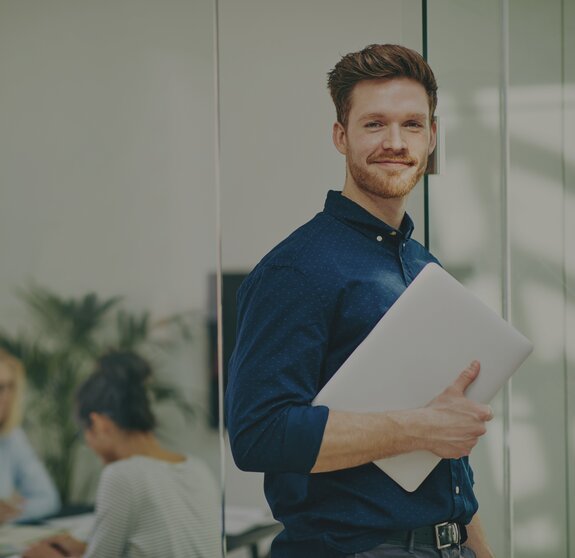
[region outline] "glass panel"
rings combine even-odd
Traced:
[[[219,0],[220,92],[221,97],[222,263],[224,278],[224,316],[229,311],[229,326],[224,317],[224,347],[233,347],[233,301],[239,280],[276,244],[322,209],[327,189],[342,189],[345,170],[344,161],[332,144],[331,133],[335,112],[326,87],[326,75],[343,54],[376,42],[400,43],[419,50],[421,46],[421,3],[417,0],[358,0],[352,3],[342,0],[271,2],[267,0]],[[267,509],[262,488],[262,474],[239,472],[228,453],[226,460],[226,505]],[[410,209],[418,223],[418,239],[423,239],[423,196],[419,191],[411,201]]]
[[[0,206],[0,328],[12,340],[22,331],[52,354],[59,347],[66,355],[82,353],[69,370],[58,366],[47,379],[44,367],[29,376],[25,426],[30,438],[55,475],[65,470],[67,459],[75,452],[73,472],[57,478],[66,504],[92,504],[100,470],[97,459],[74,435],[72,395],[77,383],[90,371],[93,346],[75,346],[56,318],[74,307],[45,304],[51,329],[38,329],[41,322],[19,295],[21,288],[40,296],[38,288],[47,289],[61,299],[79,301],[85,294],[94,292],[100,301],[122,297],[102,318],[85,306],[82,318],[102,327],[89,338],[102,347],[119,343],[116,322],[119,310],[130,313],[136,321],[122,321],[126,337],[149,333],[138,347],[152,362],[159,378],[177,389],[164,393],[155,406],[159,425],[158,436],[168,449],[200,456],[219,477],[218,431],[209,425],[210,381],[214,364],[209,346],[209,323],[214,321],[215,308],[210,307],[210,291],[216,268],[216,201],[214,185],[214,88],[213,48],[214,8],[212,0],[148,2],[139,0],[78,2],[74,0],[30,1],[6,0],[0,4],[0,176],[3,191]],[[178,402],[191,406],[193,417]],[[79,334],[80,322],[71,331]],[[39,389],[45,404],[40,408]]]
[[[573,182],[573,137],[574,77],[573,68],[575,5],[573,0],[561,0],[545,3],[502,0],[498,2],[434,2],[429,15],[429,54],[440,85],[440,116],[446,124],[447,173],[431,180],[431,249],[444,260],[445,264],[496,309],[505,297],[499,286],[509,270],[510,320],[535,343],[534,353],[513,379],[509,409],[510,425],[507,430],[500,420],[491,426],[487,438],[473,453],[479,495],[488,534],[496,555],[522,557],[536,556],[565,557],[572,555],[573,511],[573,348],[575,343],[573,308]],[[503,26],[509,50],[509,75],[502,74],[501,14],[509,7],[508,29]],[[500,121],[498,95],[508,78],[508,113]],[[504,442],[507,438],[510,450],[510,493],[506,493]],[[507,184],[499,179],[506,176],[505,140],[509,138],[509,168]],[[509,240],[509,260],[505,262],[506,232]],[[505,416],[500,397],[497,407],[498,417]],[[507,215],[500,210],[507,203]]]
[[[513,381],[512,424],[512,480],[514,507],[515,558],[542,556],[557,558],[567,556],[567,497],[565,447],[566,438],[565,357],[566,342],[565,319],[566,298],[565,269],[566,242],[573,242],[565,235],[564,206],[566,201],[564,157],[570,153],[564,150],[562,134],[564,123],[562,103],[562,1],[558,0],[541,3],[511,0],[509,37],[510,51],[510,85],[509,108],[510,159],[509,192],[511,255],[512,321],[534,341],[535,351]],[[539,37],[536,46],[532,40],[535,32]]]
[[[445,136],[444,155],[445,163],[439,176],[431,176],[429,180],[430,249],[449,271],[499,313],[502,307],[502,246],[501,197],[502,193],[501,176],[502,154],[499,94],[501,69],[500,52],[500,3],[496,0],[482,2],[439,0],[429,4],[428,21],[428,58],[438,81],[438,114]],[[509,556],[506,544],[506,506],[503,463],[504,435],[503,421],[504,413],[503,399],[500,394],[492,404],[496,417],[489,427],[489,432],[473,451],[471,462],[475,472],[476,492],[480,505],[480,515],[496,556]]]
[[[565,197],[563,212],[565,222],[564,247],[565,267],[566,325],[565,334],[566,346],[567,400],[567,446],[566,459],[568,471],[568,498],[567,517],[569,522],[567,547],[569,557],[575,547],[575,427],[575,229],[575,0],[564,0],[563,5],[562,29],[563,47],[562,55],[563,63],[563,97],[562,101],[564,113],[563,128],[563,158]]]

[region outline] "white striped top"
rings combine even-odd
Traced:
[[[191,457],[179,464],[142,456],[135,456],[112,463],[105,467],[99,483],[96,501],[96,519],[85,556],[91,558],[216,558],[221,556],[220,490],[207,467],[201,460]]]

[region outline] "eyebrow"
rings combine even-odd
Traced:
[[[426,120],[428,117],[428,115],[424,113],[409,113],[403,118],[406,120]],[[358,120],[367,120],[381,118],[387,116],[382,113],[369,113],[361,116]]]

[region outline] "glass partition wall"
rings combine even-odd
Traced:
[[[160,381],[174,389],[155,392],[159,438],[169,449],[201,457],[219,477],[219,444],[217,430],[210,425],[211,379],[216,369],[208,334],[215,324],[215,301],[211,301],[216,269],[216,201],[214,183],[214,71],[213,60],[214,12],[213,0],[175,1],[145,1],[5,0],[0,3],[0,255],[0,327],[3,337],[43,348],[42,361],[29,371],[28,394],[24,426],[33,444],[56,478],[65,504],[92,504],[99,475],[99,459],[80,442],[73,421],[73,391],[90,370],[93,354],[112,345],[132,346],[150,358]],[[53,355],[63,358],[55,367]]]
[[[444,162],[440,175],[429,177],[429,201],[428,214],[431,250],[448,270],[496,311],[503,314],[505,261],[505,227],[502,221],[505,178],[505,142],[502,118],[501,91],[504,66],[502,58],[502,17],[500,0],[492,0],[480,3],[440,1],[429,4],[427,24],[428,59],[435,73],[439,85],[437,113],[444,133]],[[492,404],[495,414],[487,435],[474,450],[471,458],[482,519],[497,556],[509,556],[506,536],[509,531],[509,493],[506,451],[509,425],[507,393],[500,393]]]
[[[383,1],[354,3],[353,9],[341,2],[292,3],[220,0],[220,41],[222,269],[230,285],[249,270],[276,243],[321,208],[325,190],[342,186],[343,163],[332,148],[329,130],[334,117],[325,86],[325,74],[341,54],[373,42],[400,42],[426,53],[438,80],[441,135],[441,174],[427,178],[428,200],[420,189],[410,202],[420,236],[451,273],[526,334],[535,343],[535,352],[493,404],[497,415],[472,457],[483,522],[497,557],[569,557],[573,552],[574,443],[575,277],[575,60],[575,0],[555,0],[545,3],[514,0],[406,2]],[[238,472],[228,454],[226,470],[228,503],[265,507],[260,476]],[[424,240],[424,219],[430,236]]]
[[[575,343],[574,316],[574,156],[574,15],[575,3],[571,0],[558,0],[544,3],[507,0],[480,2],[436,1],[429,3],[427,27],[429,60],[438,78],[440,93],[438,113],[444,126],[446,163],[440,176],[430,178],[429,224],[431,249],[451,272],[508,319],[535,343],[535,351],[494,404],[497,416],[472,456],[481,515],[497,556],[563,558],[573,555],[573,382]]]
[[[157,402],[161,438],[172,448],[202,456],[218,477],[220,465],[215,368],[216,181],[220,176],[222,323],[224,364],[233,340],[233,297],[238,283],[270,248],[322,208],[326,191],[343,186],[344,162],[332,145],[331,128],[335,115],[326,87],[326,74],[342,54],[375,42],[396,42],[426,52],[440,86],[441,175],[428,177],[429,205],[420,186],[409,201],[418,240],[427,241],[446,268],[535,342],[536,351],[494,403],[496,418],[472,457],[481,515],[497,557],[568,557],[572,555],[575,423],[575,245],[575,0],[528,1],[382,0],[291,2],[244,0],[82,2],[63,0],[24,3],[14,0],[0,5],[0,170],[3,186],[0,207],[0,327],[9,335],[44,336],[21,295],[42,287],[62,300],[79,302],[92,291],[101,303],[120,296],[97,334],[103,346],[117,341],[116,321],[124,323],[124,334],[150,333],[141,348],[154,359],[163,380],[175,386],[195,411],[193,421],[174,398]],[[261,475],[238,472],[229,453],[225,459],[227,505],[266,510]],[[80,444],[68,477],[60,479],[69,503],[92,501],[99,471],[91,454]],[[31,413],[26,420],[30,438],[44,456],[57,441],[56,430]],[[242,548],[229,553],[240,558]]]
[[[219,0],[219,38],[222,256],[224,315],[239,282],[271,247],[322,208],[325,190],[342,186],[344,165],[331,144],[330,130],[334,115],[325,85],[326,73],[342,54],[374,42],[399,42],[426,54],[439,82],[440,174],[427,179],[410,201],[410,212],[415,218],[417,239],[426,242],[450,272],[528,336],[536,346],[532,356],[493,403],[496,416],[472,457],[481,517],[497,557],[571,557],[575,522],[571,504],[575,495],[573,447],[575,443],[575,303],[575,157],[575,0],[554,0],[545,3],[514,0],[361,1],[349,6],[344,2],[279,2]],[[226,497],[228,504],[266,508],[260,475],[238,472],[228,451],[226,458]]]
[[[343,54],[382,40],[399,43],[421,50],[421,2],[417,0],[358,0],[351,3],[345,0],[299,0],[288,2],[261,0],[218,0],[221,173],[221,199],[224,332],[224,369],[227,358],[226,341],[233,332],[233,303],[238,282],[276,244],[322,209],[327,190],[342,189],[345,175],[345,161],[332,144],[332,129],[335,113],[327,88],[327,73]],[[226,503],[229,508],[267,508],[263,492],[263,475],[238,471],[228,450],[226,457]],[[413,199],[411,210],[420,226],[415,230],[419,240],[423,238],[423,194],[421,189]],[[240,557],[239,550],[229,554]]]

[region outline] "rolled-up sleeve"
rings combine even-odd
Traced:
[[[274,266],[256,270],[241,287],[238,297],[238,332],[235,349],[228,367],[229,375],[226,393],[226,417],[233,456],[239,468],[252,471],[306,473],[310,471],[316,461],[329,411],[325,406],[310,406],[319,389],[322,369],[325,363],[330,318],[320,290],[304,273],[291,267]]]

